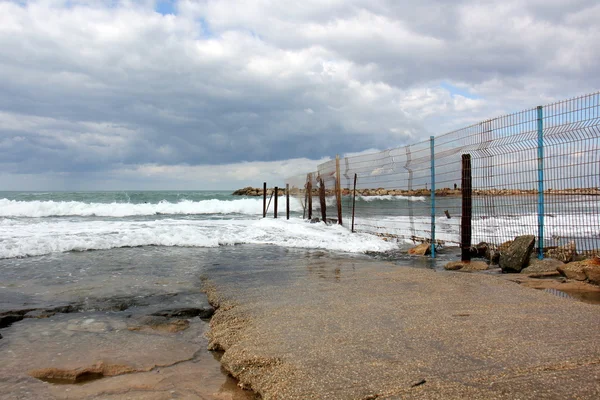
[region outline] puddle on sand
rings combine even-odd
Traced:
[[[591,304],[600,305],[600,291],[583,291],[577,290],[559,289],[563,292],[570,296],[574,299],[586,303]]]

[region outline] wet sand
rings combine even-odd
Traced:
[[[209,299],[218,308],[211,321],[210,347],[225,351],[222,360],[224,367],[245,386],[270,399],[481,398],[537,399],[542,398],[600,399],[600,307],[525,287],[490,274],[471,274],[404,267],[385,262],[330,256],[314,252],[301,259],[291,259],[285,268],[267,263],[237,275],[213,273],[205,285]]]

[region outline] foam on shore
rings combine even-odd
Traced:
[[[271,244],[284,247],[318,249],[358,253],[370,251],[386,251],[395,248],[395,244],[386,242],[375,236],[366,234],[353,234],[346,228],[338,225],[312,224],[299,219],[285,220],[281,219],[235,220],[196,220],[166,219],[151,221],[68,221],[63,219],[43,220],[33,223],[17,220],[5,219],[0,222],[0,258],[9,258],[35,256],[59,252],[74,251],[99,250],[123,247],[156,246],[214,247],[241,244]]]

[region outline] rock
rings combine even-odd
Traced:
[[[455,271],[456,270],[460,270],[464,266],[462,262],[460,261],[453,261],[455,262],[450,262],[445,265],[444,268],[447,270]]]
[[[174,333],[182,331],[188,328],[190,324],[188,320],[181,319],[173,320],[169,320],[168,318],[160,316],[149,315],[136,318],[133,323],[136,324],[127,328],[131,331],[143,331],[152,330],[156,331]]]
[[[108,324],[104,322],[98,321],[92,318],[81,320],[71,320],[67,326],[67,330],[72,331],[95,333],[107,332],[107,331],[111,330]]]
[[[10,326],[12,323],[20,321],[25,318],[24,317],[23,315],[13,314],[8,314],[4,315],[0,315],[0,329]]]
[[[547,257],[551,258],[556,259],[563,262],[563,263],[567,263],[573,261],[573,258],[576,254],[576,245],[573,241],[564,246],[560,246],[554,249],[551,249],[546,252]]]
[[[500,254],[499,265],[503,272],[507,273],[514,272],[519,273],[523,268],[527,267],[529,260],[535,244],[535,236],[531,235],[525,235],[515,238],[506,251],[501,251]]]
[[[600,265],[596,265],[591,263],[587,263],[589,264],[585,266],[584,265],[583,270],[589,282],[598,285],[600,285]]]
[[[571,279],[581,281],[586,281],[587,277],[583,269],[587,265],[585,261],[581,261],[577,262],[572,262],[558,267],[557,269],[561,275],[565,276],[567,279]]]
[[[561,261],[551,258],[547,258],[540,260],[536,257],[532,256],[529,262],[529,266],[520,271],[523,274],[536,274],[550,272],[556,272],[558,267],[564,265]]]
[[[473,255],[476,257],[490,259],[490,245],[485,242],[481,242],[475,246],[475,251]]]
[[[431,244],[427,243],[423,243],[419,245],[408,250],[408,254],[415,255],[419,255],[423,256],[429,254],[430,254],[430,248]]]
[[[313,218],[310,221],[310,223],[316,223],[320,222],[320,219],[317,217]]]
[[[510,240],[505,242],[498,246],[491,245],[491,244],[487,246],[486,252],[484,257],[490,261],[490,264],[497,265],[499,261],[501,253],[506,252],[512,243],[514,241]]]
[[[177,317],[184,318],[189,318],[198,317],[206,319],[211,317],[214,313],[214,308],[209,306],[210,307],[198,308],[189,307],[187,308],[183,308],[167,309],[155,312],[150,315],[155,316],[159,316],[169,318]]]
[[[454,262],[449,262],[443,267],[447,270],[458,270],[464,272],[478,271],[487,270],[489,267],[487,263],[482,261],[475,261],[467,262],[458,261]]]
[[[89,367],[72,369],[47,368],[29,371],[29,375],[37,379],[48,382],[59,383],[77,383],[84,382],[109,376],[113,376],[136,372],[136,369],[126,365],[106,364],[99,362]]]

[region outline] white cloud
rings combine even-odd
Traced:
[[[415,3],[382,0],[274,1],[211,0],[175,2],[176,15],[161,15],[154,10],[155,1],[30,0],[0,2],[0,141],[0,168],[12,175],[48,176],[74,186],[80,184],[76,177],[87,177],[105,185],[138,184],[134,176],[113,171],[144,171],[163,185],[166,173],[187,177],[186,171],[209,182],[213,169],[221,171],[219,184],[262,181],[263,162],[283,163],[287,159],[322,159],[337,154],[401,146],[497,115],[599,89],[600,79],[595,70],[600,61],[600,8],[596,1],[455,1],[427,0]],[[282,167],[269,177],[280,180],[288,170]],[[148,166],[161,166],[161,175]]]

